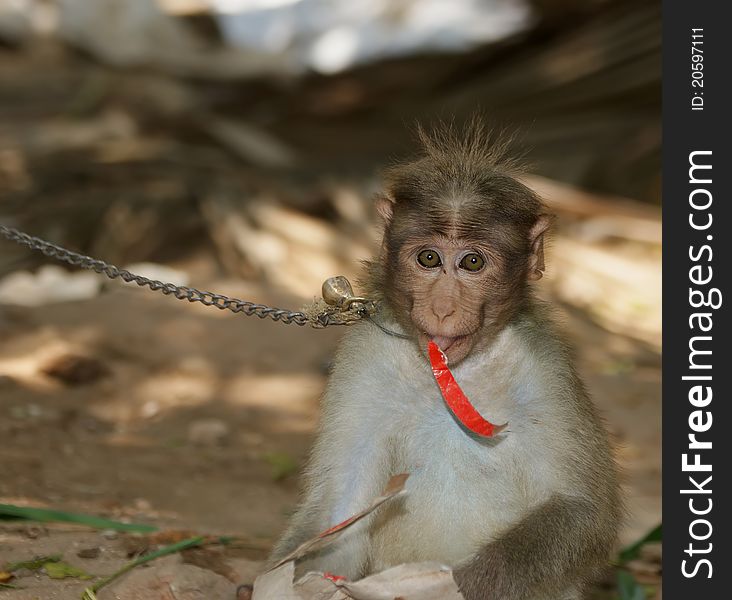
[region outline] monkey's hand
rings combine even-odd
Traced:
[[[573,598],[585,578],[594,574],[607,560],[615,539],[617,524],[615,517],[605,506],[596,506],[587,499],[556,496],[538,507],[496,541],[489,543],[467,563],[454,571],[454,576],[460,590],[466,600],[525,600],[537,598]]]

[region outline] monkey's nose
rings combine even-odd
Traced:
[[[432,304],[432,311],[433,315],[437,318],[440,323],[442,323],[449,317],[455,314],[456,310],[453,305],[441,304]]]

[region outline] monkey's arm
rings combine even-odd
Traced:
[[[383,423],[384,419],[369,393],[367,382],[359,386],[359,376],[350,363],[344,368],[337,367],[323,399],[323,411],[320,430],[304,479],[305,494],[285,534],[275,547],[271,560],[281,559],[309,538],[341,522],[367,507],[383,488],[390,476],[388,432]],[[369,545],[367,530],[369,517],[353,526],[338,540],[321,553],[311,557],[304,563],[307,570],[326,570],[351,579],[361,576],[367,562]],[[372,375],[367,374],[366,379],[373,379]]]
[[[322,528],[322,508],[323,496],[320,489],[311,486],[307,491],[305,497],[298,507],[291,520],[287,529],[275,546],[269,559],[270,564],[277,562],[292,552],[303,543],[317,534]]]
[[[343,521],[366,507],[384,486],[388,472],[384,465],[385,457],[378,446],[369,450],[352,439],[333,440],[331,436],[323,435],[316,446],[306,479],[306,494],[283,537],[276,546],[271,558],[273,562],[281,559],[307,540],[321,532]],[[369,546],[368,530],[369,516],[359,523],[353,526],[339,539],[323,550],[315,553],[300,561],[301,571],[327,571],[354,580],[362,576],[367,563]],[[334,448],[341,448],[340,453],[334,453]]]
[[[537,597],[552,596],[575,585],[581,587],[580,577],[589,576],[606,562],[614,542],[617,524],[609,505],[601,501],[599,505],[587,498],[556,495],[535,509],[522,520],[495,541],[488,544],[469,562],[455,571],[455,578],[466,600],[523,600]]]

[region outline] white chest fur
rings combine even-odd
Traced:
[[[346,353],[358,352],[369,368],[359,372],[335,373],[330,402],[349,402],[349,423],[341,423],[350,437],[353,455],[348,459],[355,468],[340,487],[341,497],[333,506],[332,522],[348,517],[365,499],[359,491],[370,486],[369,461],[377,461],[391,473],[410,472],[406,496],[381,510],[369,527],[371,568],[376,570],[407,561],[438,560],[454,566],[518,520],[524,513],[553,492],[558,476],[552,467],[553,444],[543,408],[541,383],[526,376],[531,370],[530,358],[511,331],[506,331],[489,352],[474,354],[454,369],[456,379],[481,415],[495,423],[509,422],[508,430],[491,439],[480,439],[463,429],[449,411],[432,376],[427,360],[416,352],[404,352],[405,340],[357,333],[342,351]]]

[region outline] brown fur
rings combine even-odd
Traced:
[[[520,167],[507,153],[511,138],[488,131],[476,117],[461,134],[445,125],[429,133],[421,127],[418,131],[422,152],[415,160],[390,168],[386,174],[386,192],[377,199],[377,207],[385,222],[382,251],[378,261],[370,264],[367,286],[372,296],[383,298],[402,327],[416,336],[422,346],[426,336],[419,337],[420,330],[433,334],[473,336],[468,352],[477,341],[490,339],[524,308],[530,296],[527,280],[539,278],[543,269],[543,238],[550,219],[536,194],[516,179]],[[481,273],[468,275],[458,271],[450,283],[416,266],[415,255],[421,248],[428,248],[436,240],[455,249],[479,249],[488,263]],[[439,322],[431,316],[432,307],[419,307],[420,302],[454,305],[455,312],[447,322]],[[454,352],[453,363],[464,357],[465,352]]]
[[[378,491],[390,474],[415,468],[413,493],[403,505],[389,507],[337,548],[312,559],[307,568],[339,569],[352,578],[407,560],[453,556],[455,578],[466,600],[573,600],[605,564],[614,545],[622,512],[615,465],[604,428],[563,344],[540,305],[533,299],[528,281],[539,278],[544,268],[543,240],[551,220],[537,196],[515,178],[516,164],[507,158],[505,141],[496,141],[477,119],[462,134],[444,126],[429,134],[420,129],[422,152],[414,161],[389,169],[385,194],[376,201],[385,222],[384,240],[378,260],[368,264],[368,294],[383,301],[382,319],[400,327],[414,342],[391,338],[367,323],[353,328],[342,344],[324,402],[325,416],[308,472],[306,497],[273,556],[280,557],[317,532],[349,514]],[[428,336],[453,343],[446,351],[451,367],[467,358],[463,372],[482,406],[519,420],[506,438],[477,441],[455,428],[446,415],[423,355]],[[485,257],[486,265],[475,273],[459,268],[461,258],[471,251]],[[443,263],[438,267],[418,265],[419,252],[434,249]],[[468,455],[485,471],[461,474]],[[452,511],[453,506],[472,507],[468,514]],[[465,538],[478,535],[463,555]],[[428,441],[414,446],[426,429]],[[363,356],[372,356],[374,365],[366,365]],[[439,477],[425,479],[425,472],[438,473]],[[455,481],[449,488],[442,487],[445,479]]]

